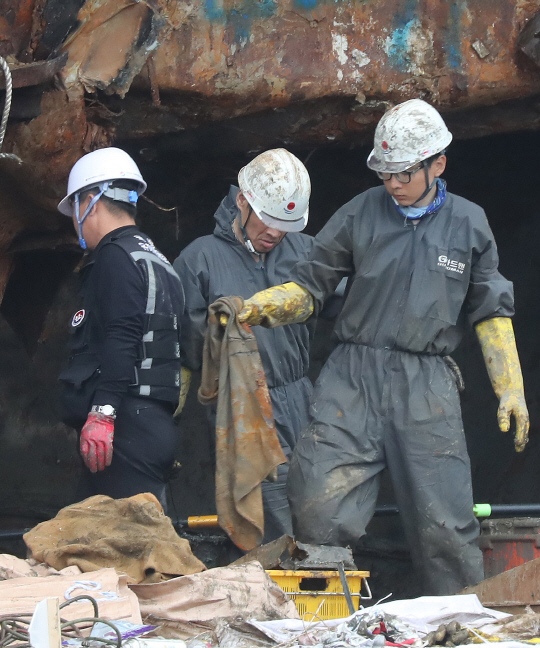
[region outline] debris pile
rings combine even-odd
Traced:
[[[232,564],[207,570],[190,552],[189,543],[175,536],[174,529],[155,498],[147,494],[121,500],[97,496],[61,510],[57,517],[38,526],[24,537],[33,556],[25,561],[8,555],[0,556],[0,625],[4,629],[0,644],[26,642],[39,647],[31,638],[49,633],[47,648],[78,648],[107,645],[134,648],[282,648],[421,648],[433,646],[453,647],[479,642],[512,648],[517,640],[537,642],[540,635],[540,615],[529,609],[517,616],[484,607],[476,594],[424,597],[417,599],[381,602],[364,609],[362,595],[353,603],[346,584],[348,575],[367,572],[344,571],[357,568],[349,551],[301,544],[286,536],[259,548]],[[332,580],[344,586],[340,592],[326,590],[285,592],[271,576],[278,568],[285,574],[318,574],[314,581]],[[345,597],[352,613],[344,618],[335,618],[323,608],[324,598]],[[299,614],[301,598],[308,596],[322,600],[315,611]]]

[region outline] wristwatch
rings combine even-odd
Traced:
[[[91,408],[91,412],[96,412],[116,419],[116,411],[112,405],[107,404],[102,406],[94,405]]]

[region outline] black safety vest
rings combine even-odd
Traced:
[[[143,274],[146,292],[146,303],[143,334],[127,394],[177,403],[181,382],[180,345],[180,323],[184,305],[184,294],[179,278],[169,262],[155,247],[151,239],[136,229],[130,228],[113,235],[106,245],[117,245],[124,249]],[[63,387],[64,421],[75,427],[84,423],[99,381],[104,332],[95,303],[96,298],[92,278],[92,268],[95,262],[91,259],[81,271],[82,279],[83,308],[76,312],[71,321],[72,335],[70,364],[60,376]]]

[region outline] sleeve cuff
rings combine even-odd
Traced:
[[[95,394],[91,404],[92,406],[97,405],[95,406],[111,405],[117,412],[119,408],[122,401],[122,396],[103,391],[98,390]]]

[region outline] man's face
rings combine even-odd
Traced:
[[[261,254],[270,252],[273,249],[282,241],[286,233],[276,229],[268,227],[262,222],[253,211],[248,219],[250,205],[240,191],[237,198],[237,204],[241,213],[242,222],[245,226],[246,232],[256,252]]]
[[[401,206],[406,207],[414,204],[426,189],[426,185],[425,172],[420,163],[406,170],[412,173],[409,183],[400,182],[394,174],[389,180],[384,181],[385,188],[390,194]],[[431,165],[427,168],[429,179],[429,185],[433,182],[434,178],[439,177],[444,171],[446,164],[446,156],[443,155],[433,161]],[[427,201],[426,205],[431,201],[429,196],[420,203]]]

